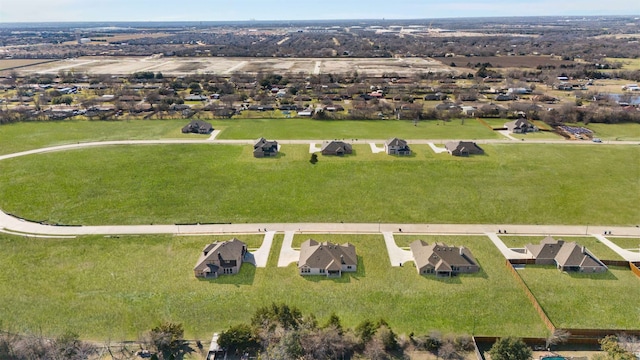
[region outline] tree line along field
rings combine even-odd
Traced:
[[[283,145],[278,158],[254,159],[251,145],[200,144],[104,147],[26,156],[0,161],[0,209],[28,219],[53,223],[93,225],[114,224],[138,224],[278,222],[341,222],[551,224],[636,225],[640,214],[640,190],[638,181],[640,149],[636,146],[579,146],[519,144],[484,144],[486,155],[467,158],[453,157],[446,153],[436,154],[426,145],[413,145],[414,155],[407,157],[393,157],[383,153],[373,154],[368,145],[354,145],[354,155],[342,157],[320,156],[317,165],[310,165],[309,145]]]
[[[482,267],[479,273],[443,279],[418,275],[412,262],[393,269],[390,265],[382,235],[295,235],[296,244],[310,237],[321,241],[350,242],[356,246],[358,255],[358,272],[336,279],[300,276],[294,263],[284,268],[276,267],[283,236],[279,234],[274,239],[267,268],[257,268],[245,263],[239,274],[212,280],[195,279],[192,269],[204,245],[215,240],[228,240],[231,236],[187,237],[155,236],[119,237],[86,236],[74,239],[48,239],[44,241],[0,235],[2,263],[0,269],[0,316],[6,329],[17,332],[38,332],[55,335],[70,329],[88,339],[115,341],[133,339],[162,321],[183,322],[188,339],[204,339],[235,324],[247,322],[257,308],[276,302],[298,307],[304,313],[314,313],[322,324],[335,311],[344,327],[354,327],[365,319],[375,320],[384,318],[397,333],[425,334],[434,329],[444,333],[498,335],[545,336],[544,325],[504,264],[504,259],[487,237],[446,237],[440,241],[470,247]]]

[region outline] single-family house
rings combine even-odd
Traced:
[[[278,155],[278,145],[277,141],[268,141],[262,137],[255,142],[253,147],[254,149],[253,154],[255,158],[272,157]]]
[[[332,141],[328,142],[324,142],[321,148],[321,155],[336,155],[341,156],[345,154],[352,154],[352,148],[351,144],[341,141]]]
[[[509,132],[514,133],[522,133],[535,132],[539,131],[539,128],[524,118],[520,118],[510,122],[505,123],[505,127],[507,128]]]
[[[584,247],[574,242],[566,242],[562,240],[556,240],[549,236],[542,240],[539,244],[529,244],[525,245],[525,251],[534,259],[536,264],[547,265],[555,265],[560,271],[595,272],[603,272],[607,271],[607,266]]]
[[[460,156],[479,155],[484,154],[484,150],[478,146],[475,142],[467,141],[453,141],[445,143],[445,146],[447,150],[451,155],[456,156]]]
[[[479,265],[468,248],[462,247],[451,246],[441,243],[434,243],[430,245],[420,239],[410,243],[410,247],[418,273],[422,275],[433,274],[437,276],[454,276],[461,273],[474,273],[479,271]]]
[[[211,124],[207,122],[200,120],[192,120],[191,122],[182,128],[182,133],[210,134],[213,130],[214,130]]]
[[[240,270],[244,257],[247,252],[247,245],[236,238],[222,242],[215,242],[206,246],[201,253],[199,258],[194,268],[195,277],[215,278],[223,274],[237,274]]]
[[[411,150],[406,141],[402,139],[396,138],[391,138],[385,142],[384,146],[386,154],[393,155],[411,155]]]
[[[357,269],[357,257],[354,245],[347,243],[340,245],[329,242],[324,242],[320,243],[312,239],[309,239],[302,243],[300,250],[300,255],[298,263],[299,275],[312,275],[341,276],[343,272],[355,272]]]

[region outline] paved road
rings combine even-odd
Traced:
[[[224,234],[257,233],[256,229],[268,228],[273,232],[284,232],[290,235],[294,232],[307,233],[390,233],[401,227],[404,233],[443,235],[480,235],[495,234],[496,229],[507,230],[509,234],[528,235],[578,235],[601,234],[609,230],[616,236],[640,237],[640,227],[584,226],[544,225],[465,224],[423,224],[337,223],[227,224],[205,225],[116,225],[94,226],[52,226],[31,222],[16,218],[0,211],[0,231],[28,236],[39,237],[73,236],[94,234],[109,235],[140,234]],[[104,146],[171,144],[252,144],[254,140],[217,140],[213,135],[209,139],[201,140],[180,139],[108,141],[80,143],[49,147],[0,156],[1,160],[42,153],[71,150],[83,148]],[[559,140],[528,140],[523,143],[556,144],[576,144],[598,146],[611,144],[616,145],[639,145],[639,141],[620,141],[600,143]],[[321,144],[324,140],[280,140],[285,144]],[[518,144],[522,141],[488,139],[490,140],[476,140],[477,143],[509,143]],[[422,144],[443,143],[450,140],[408,140],[412,144]],[[353,143],[382,143],[386,140],[352,139]],[[632,252],[619,252],[623,257],[636,259],[640,255]],[[270,242],[260,253],[260,263],[266,261],[262,257],[265,250],[267,259]],[[602,241],[608,245],[614,243]],[[268,243],[267,235],[264,243]]]

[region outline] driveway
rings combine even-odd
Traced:
[[[278,261],[278,267],[286,267],[292,263],[299,261],[300,251],[292,249],[292,244],[295,232],[296,231],[286,231],[285,234]]]
[[[369,143],[372,153],[378,153],[385,152],[385,150],[384,146],[382,147],[376,147],[378,146],[374,143]]]
[[[391,264],[392,267],[399,267],[406,262],[413,261],[413,256],[411,251],[401,249],[396,243],[392,232],[383,232],[385,243]]]
[[[245,261],[250,263],[259,268],[264,268],[267,264],[270,251],[275,233],[275,231],[268,231],[265,235],[262,244],[259,249],[246,255],[246,259]]]

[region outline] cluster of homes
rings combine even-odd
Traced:
[[[478,272],[480,267],[470,250],[463,246],[452,246],[442,243],[427,243],[422,240],[416,240],[409,245],[418,275],[434,275],[438,277],[448,277]],[[356,272],[359,264],[355,246],[349,243],[339,244],[328,242],[319,242],[309,238],[301,244],[297,268],[300,276],[317,275],[332,277],[339,277],[346,272]],[[538,265],[555,265],[558,270],[569,272],[604,272],[608,269],[606,265],[584,247],[574,242],[567,242],[546,237],[538,244],[527,244],[524,250]],[[194,268],[195,277],[216,278],[221,275],[237,274],[248,253],[246,244],[236,238],[226,241],[205,245]]]
[[[484,150],[479,147],[475,142],[467,141],[453,141],[445,144],[447,151],[454,156],[466,156],[478,154],[484,154]],[[273,140],[267,140],[261,136],[253,145],[253,154],[255,158],[273,157],[277,155],[280,149],[278,142]],[[344,141],[335,140],[333,141],[327,141],[322,144],[320,151],[322,155],[329,155],[339,156],[351,154],[354,152],[351,144]],[[395,137],[384,142],[384,151],[390,155],[398,155],[402,156],[411,155],[412,151],[406,140]],[[205,121],[199,120],[193,120],[182,128],[182,133],[210,134],[214,130],[211,124]]]

